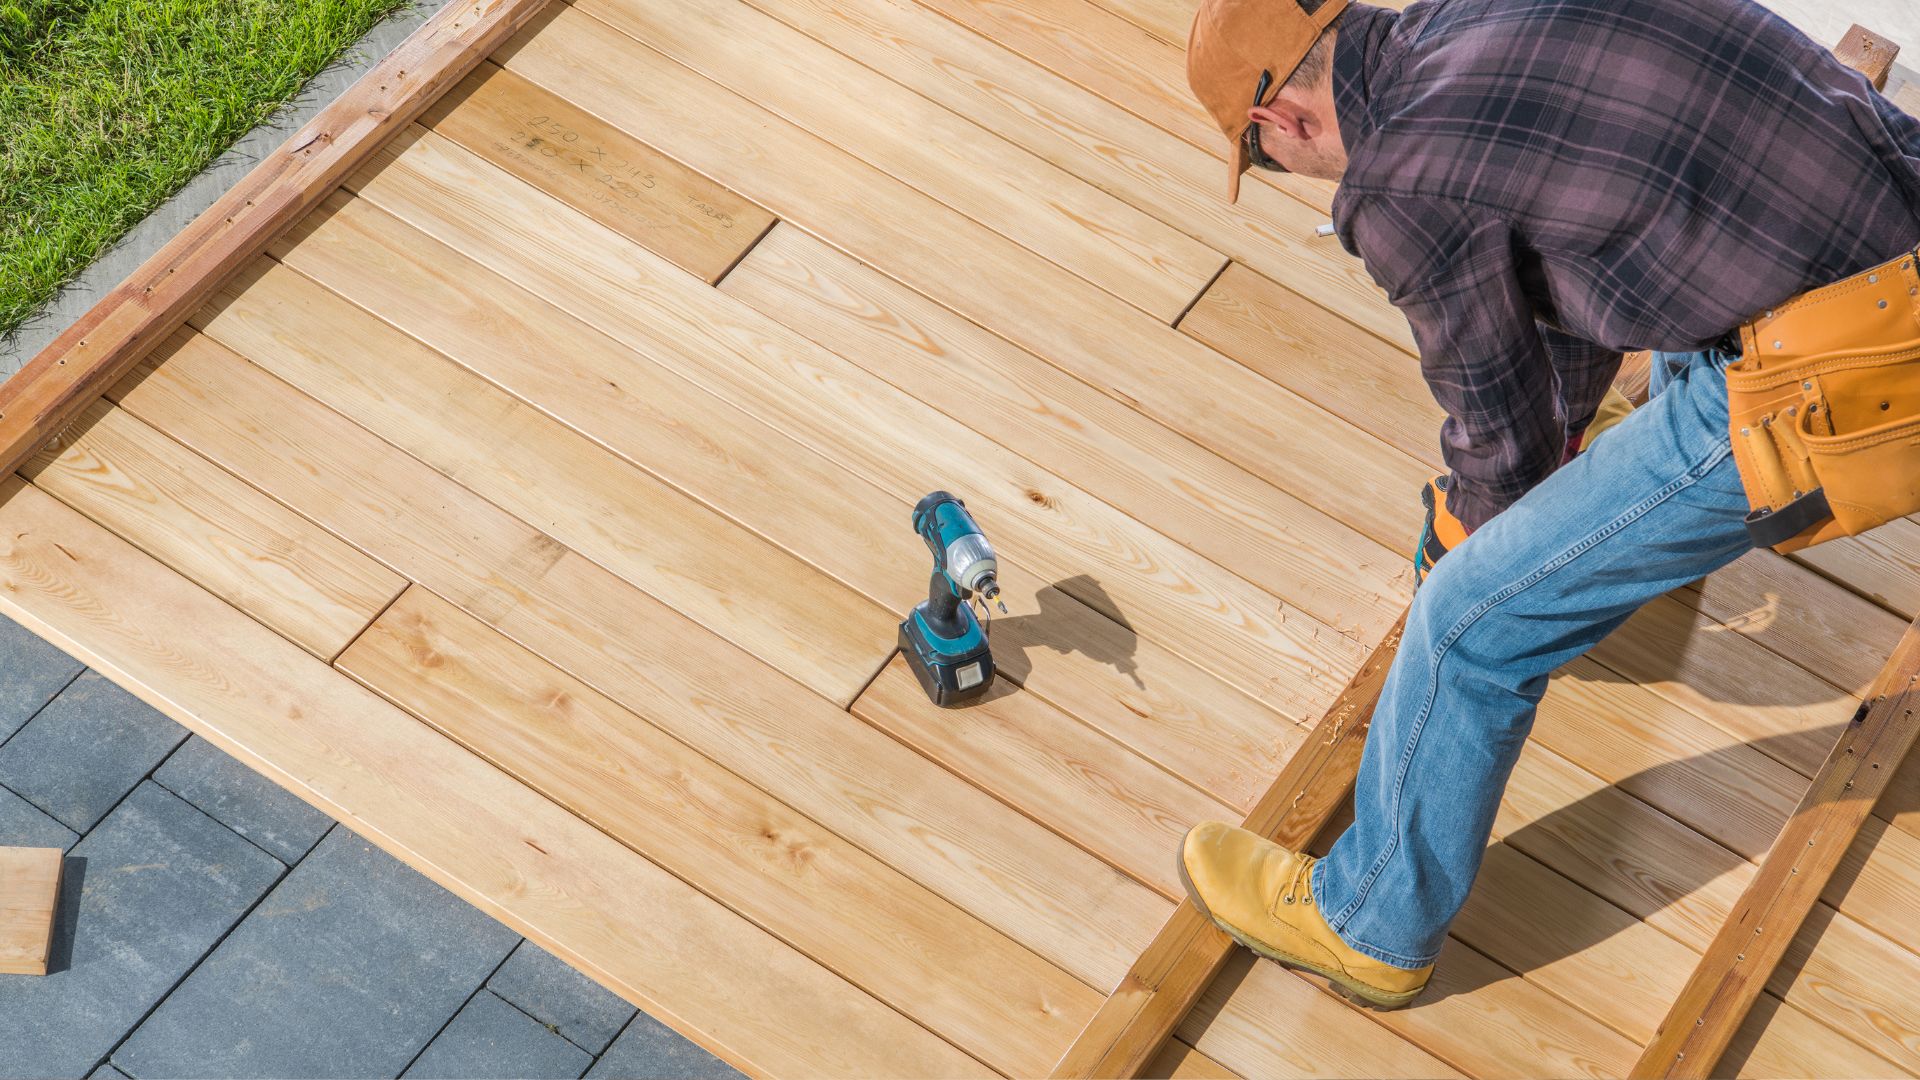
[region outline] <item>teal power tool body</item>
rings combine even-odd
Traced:
[[[921,499],[913,510],[912,525],[931,550],[934,561],[927,600],[915,607],[900,627],[899,645],[923,688],[937,706],[949,706],[984,694],[994,678],[994,667],[986,634],[970,603],[975,597],[1006,610],[1000,601],[997,561],[990,544],[961,501],[946,491],[936,491]]]

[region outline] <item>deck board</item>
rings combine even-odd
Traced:
[[[769,212],[521,78],[488,61],[421,117],[420,123],[475,153],[484,153],[520,179],[569,190],[573,204],[604,225],[710,283],[719,280],[776,220]]]
[[[1218,134],[1186,93],[1180,46],[1192,0],[696,0],[666,12],[635,0],[578,0],[546,10],[233,279],[75,431],[0,491],[0,605],[752,1073],[1044,1074],[1153,937],[1181,893],[1171,853],[1188,823],[1243,814],[1407,599],[1418,486],[1438,465],[1437,424],[1404,321],[1335,240],[1310,235],[1327,214],[1327,184],[1256,173],[1237,207],[1221,203]],[[1652,605],[1554,680],[1502,805],[1483,873],[1427,996],[1402,1013],[1358,1013],[1309,978],[1237,957],[1150,1070],[1178,1076],[1614,1075],[1628,1067],[1772,841],[1920,594],[1920,531],[1908,522],[1789,559],[1762,552]],[[1743,1076],[1920,1072],[1920,765],[1908,763],[1851,850],[1724,1067]],[[1005,684],[969,710],[934,710],[895,656],[895,622],[923,592],[928,557],[906,511],[931,488],[959,490],[1000,548],[1009,613],[991,629]],[[159,629],[186,618],[213,630],[177,645]]]
[[[203,323],[207,335],[343,414],[442,474],[693,618],[828,698],[845,705],[868,682],[894,636],[890,614],[803,562],[482,379],[284,268],[266,268],[242,296]],[[505,317],[493,323],[482,309],[451,310],[434,303],[458,289],[428,295],[396,272],[359,279],[406,311],[431,313],[500,343],[509,325],[563,348],[557,332],[521,319],[502,292],[487,306]],[[744,580],[782,581],[774,596],[743,595]],[[447,281],[466,276],[464,266],[442,266]],[[514,461],[513,469],[499,468],[503,454]]]
[[[1053,165],[738,0],[685,0],[669,9],[633,0],[575,0],[572,7],[595,17],[836,146],[1171,325],[1226,262],[1225,256]]]
[[[1035,1075],[1048,1068],[1097,1005],[1100,995],[825,828],[791,810],[633,714],[424,590],[412,589],[339,659],[341,670],[744,916],[1008,1075]],[[842,917],[850,909],[866,913],[860,920]]]
[[[770,120],[749,100],[677,66],[638,42],[607,35],[603,24],[570,9],[510,46],[506,65],[615,123],[645,117],[644,134],[655,146],[742,191],[794,223],[1133,407],[1145,412],[1309,502],[1343,487],[1361,504],[1347,522],[1368,533],[1411,535],[1419,523],[1404,494],[1425,480],[1419,464],[1252,372],[837,149],[779,120]],[[751,150],[721,149],[722,133],[753,121],[763,127]],[[968,251],[969,274],[951,273],[953,251]]]
[[[124,386],[117,399],[126,408],[356,545],[375,548],[390,566],[628,707],[636,710],[770,794],[864,847],[1096,987],[1115,984],[1167,914],[1168,902],[867,726],[681,615],[203,337],[193,337]],[[1098,927],[1080,917],[1088,903],[1104,912]],[[631,634],[635,624],[662,626],[659,634]]]
[[[21,470],[39,488],[68,504],[322,660],[331,660],[400,593],[406,583],[398,575],[122,411],[102,401],[86,409],[75,426]]]
[[[542,798],[49,496],[12,478],[0,490],[10,523],[0,547],[0,608],[336,818],[649,1011],[676,1020],[722,1058],[756,1072],[804,1075],[988,1075],[978,1063],[552,803]]]
[[[361,195],[501,271],[615,339],[643,349],[702,387],[893,491],[899,508],[956,477],[966,478],[975,508],[994,515],[1010,561],[1092,604],[1109,603],[1104,612],[1288,712],[1305,714],[1331,700],[1340,679],[1361,663],[1362,646],[1302,614],[1282,618],[1272,593],[1217,566],[954,420],[676,270],[650,262],[642,250],[607,246],[602,228],[527,187],[487,187],[484,215],[448,213],[449,195],[474,189],[462,179],[486,164],[427,134],[359,187]],[[1079,593],[1073,581],[1090,570],[1101,588]],[[541,212],[531,216],[516,208],[525,199]],[[1153,323],[1166,341],[1177,333]]]

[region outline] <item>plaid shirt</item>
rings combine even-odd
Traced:
[[[1920,243],[1920,121],[1905,116],[1823,48],[1751,0],[1426,0],[1399,13],[1357,4],[1342,18],[1333,65],[1337,115],[1351,161],[1333,204],[1337,232],[1412,324],[1426,380],[1448,415],[1441,432],[1444,457],[1455,478],[1448,506],[1471,528],[1482,524],[1559,466],[1569,437],[1584,429],[1628,349],[1705,349],[1767,306],[1896,256]]]

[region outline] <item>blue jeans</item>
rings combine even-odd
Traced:
[[[1411,968],[1432,964],[1478,872],[1500,800],[1553,671],[1584,653],[1649,600],[1708,574],[1751,549],[1743,519],[1748,507],[1730,450],[1724,369],[1732,357],[1716,352],[1654,355],[1654,398],[1439,561],[1415,596],[1404,636],[1367,736],[1355,788],[1355,820],[1313,870],[1312,891],[1331,926],[1356,950],[1389,964]]]

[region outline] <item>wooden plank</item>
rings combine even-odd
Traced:
[[[1413,536],[1418,527],[1418,502],[1409,496],[1429,475],[1419,463],[1343,424],[1246,368],[1116,300],[816,138],[767,116],[764,110],[628,39],[606,34],[590,16],[567,10],[501,52],[507,66],[617,125],[632,126],[663,151],[740,190],[792,221],[1129,405],[1134,406],[1318,507],[1338,488],[1349,524],[1370,535]],[[748,123],[759,125],[759,137],[745,146],[725,135]],[[954,273],[953,252],[967,252],[966,273]]]
[[[657,724],[762,790],[864,848],[1093,986],[1113,986],[1168,913],[1166,901],[849,715],[657,601],[202,336],[182,339],[157,368],[147,367],[115,393],[123,407],[600,691]],[[634,634],[637,625],[658,626],[655,634]]]
[[[1918,622],[1902,637],[1868,703],[1845,732],[1730,918],[1713,942],[1635,1069],[1639,1075],[1707,1075],[1725,1048],[1857,832],[1920,729],[1912,720],[1911,695],[1920,667],[1920,626]]]
[[[1452,937],[1442,951],[1420,1007],[1377,1014],[1377,1022],[1471,1075],[1481,1077],[1618,1077],[1629,1067],[1638,1045],[1538,987],[1519,977]]]
[[[1884,89],[1895,59],[1901,50],[1899,44],[1856,23],[1851,25],[1833,50],[1836,57],[1865,76],[1876,90]]]
[[[1788,660],[1820,680],[1857,698],[1873,684],[1885,654],[1885,642],[1898,639],[1908,620],[1873,603],[1846,586],[1809,571],[1802,561],[1762,549],[1745,554],[1735,565],[1700,582],[1696,588],[1675,591],[1674,597],[1706,614],[1728,630]],[[1800,748],[1806,772],[1817,767],[1827,748],[1810,742]],[[1875,542],[1897,542],[1901,529]],[[1878,530],[1853,540],[1880,538]],[[1914,523],[1903,519],[1898,524],[1912,529]],[[1821,551],[1832,545],[1822,544],[1810,551]]]
[[[1227,148],[1218,129],[1194,99],[1185,77],[1184,29],[1178,44],[1143,30],[1123,18],[1083,0],[917,0],[924,5],[1054,71],[1092,93],[1162,127],[1196,147],[1224,157]],[[1255,184],[1269,184],[1326,214],[1335,185],[1305,177],[1255,170],[1247,178]]]
[[[1181,1040],[1172,1039],[1141,1074],[1150,1080],[1234,1080],[1238,1075]]]
[[[721,768],[652,725],[422,589],[413,588],[340,658],[339,668],[443,733],[990,1065],[1013,1076],[1042,1070],[1096,1007],[1100,995],[848,842]]]
[[[1911,1074],[1799,1010],[1768,994],[1758,1000],[1721,1060],[1717,1075],[1766,1080],[1826,1080],[1833,1077],[1872,1078],[1902,1078]]]
[[[1656,1000],[1659,1014],[1647,1021],[1644,991],[1631,1013],[1646,1027],[1633,1037],[1644,1043],[1703,950],[1710,944],[1756,870],[1751,863],[1543,748],[1530,743],[1504,793],[1488,860],[1503,846],[1524,851],[1683,944],[1694,959],[1685,963],[1637,963],[1632,949],[1622,949],[1606,923],[1574,918],[1576,907],[1504,906],[1500,942],[1534,950],[1532,964],[1554,955],[1553,946],[1585,953],[1578,963],[1554,963],[1566,972],[1527,969],[1529,979],[1554,984],[1562,995],[1597,994],[1575,980],[1631,964],[1636,981],[1672,982],[1672,992]],[[1867,944],[1872,936],[1856,921],[1841,916],[1835,947],[1810,960],[1805,985],[1776,980],[1767,999],[1787,995],[1791,1012],[1857,1032],[1859,1015],[1873,1015],[1867,1026],[1903,1024],[1912,1010],[1894,995],[1845,989],[1847,970],[1890,962]],[[1871,1054],[1856,1041],[1830,1035],[1838,1061]],[[1664,955],[1655,941],[1645,947],[1645,955]],[[1526,961],[1523,951],[1514,951],[1512,961]],[[1487,940],[1490,929],[1472,935]]]
[[[815,630],[822,644],[844,639],[864,622],[873,628],[867,644],[847,642],[857,690],[872,674],[862,665],[888,653],[898,616],[923,595],[925,550],[903,522],[909,488],[875,489],[718,400],[522,295],[513,284],[446,252],[423,258],[438,245],[399,226],[362,218],[352,206],[286,253],[291,265],[310,269],[485,375],[588,431],[666,480],[887,605],[849,614],[845,605],[809,603],[781,620]],[[363,326],[369,316],[284,270],[269,271],[206,326],[211,333],[255,356],[258,362],[450,472],[441,444],[465,441],[482,464],[499,438],[477,420],[507,408],[490,385],[465,389],[446,363],[395,332]],[[1142,651],[1131,635],[1050,587],[1036,590],[1029,575],[1006,574],[1014,616],[996,626],[996,642],[1017,678],[1080,695],[1080,713],[1102,712],[1104,726],[1148,735],[1151,746],[1177,742],[1218,713],[1233,718],[1237,729],[1181,749],[1186,761],[1214,751],[1242,755],[1208,762],[1209,775],[1246,788],[1252,771],[1298,737],[1289,723],[1269,710],[1239,707],[1231,689],[1150,648],[1142,671],[1176,677],[1148,699],[1162,702],[1149,711],[1123,706],[1146,686],[1112,666]],[[601,510],[634,498],[621,481],[611,493],[582,493],[592,470],[557,463],[554,477],[541,480],[536,463],[563,453],[578,436],[533,437],[522,460],[501,476],[461,468],[470,484],[616,571],[632,544],[631,531]],[[417,418],[450,411],[473,412],[442,435]],[[1116,716],[1108,693],[1090,694],[1088,668],[1102,667],[1099,683],[1124,696]],[[594,507],[592,536],[567,523],[580,506]],[[1077,654],[1077,662],[1023,659],[1041,648]],[[442,382],[412,390],[388,385],[423,378],[424,369]],[[495,493],[508,482],[527,485],[525,493]],[[716,632],[737,636],[723,611]],[[1188,689],[1198,696],[1191,705],[1172,691]],[[795,498],[805,492],[833,493],[832,498]],[[919,476],[923,491],[941,478]],[[1081,592],[1102,588],[1088,576]]]
[[[1640,1045],[1651,1038],[1699,953],[1507,844],[1491,844],[1468,901],[1451,931],[1453,936]]]
[[[129,415],[100,401],[83,410],[77,424],[28,463],[21,473],[45,490],[321,659],[331,660],[406,587],[404,579]]]
[[[633,0],[576,0],[574,6],[850,153],[1170,325],[1224,265],[1226,257],[1170,226],[737,0],[683,0],[669,9]]]
[[[1795,553],[1794,559],[1900,616],[1911,618],[1920,615],[1920,524],[1910,519],[1898,519],[1860,536],[1839,539]]]
[[[1914,1075],[1920,1075],[1920,963],[1916,963],[1913,951],[1825,904],[1813,906],[1766,983],[1767,989]]]
[[[1231,809],[1156,767],[1152,763],[1015,686],[997,686],[962,710],[942,710],[931,704],[903,658],[897,656],[853,704],[854,714],[960,773],[969,780],[1170,898],[1185,897],[1170,856],[1193,824],[1232,817]]]
[[[703,286],[529,187],[489,183],[493,167],[428,132],[359,187],[360,195],[602,331],[891,491],[901,507],[936,487],[959,487],[989,526],[1002,557],[1294,716],[1312,711],[1331,697],[1334,682],[1359,662],[1361,646],[1299,612],[1288,612],[1273,593],[1198,556],[1043,469],[715,290]],[[384,222],[366,236],[391,235],[401,224]],[[1153,328],[1165,340],[1179,337],[1167,327]]]
[[[0,847],[0,975],[47,975],[64,864],[64,850],[56,848]]]
[[[1315,232],[1329,217],[1325,205],[1309,206],[1264,183],[1244,183],[1237,204],[1223,199],[1221,145],[1195,146],[933,11],[909,0],[747,0],[755,6],[1192,236],[1238,263],[1249,265],[1319,303],[1334,317],[1346,319],[1386,339],[1412,347],[1411,329],[1365,270],[1335,239]]]
[[[197,316],[207,334],[515,516],[677,609],[842,707],[852,701],[892,650],[898,618],[791,555],[370,316],[283,267],[267,267],[211,318]],[[441,271],[476,287],[462,306],[434,309],[447,317],[476,319],[475,329],[515,346],[519,334],[550,349],[565,349],[563,340],[517,318],[505,285],[475,280],[454,264]],[[408,305],[426,305],[402,278],[374,267],[362,284]],[[662,428],[673,401],[655,401],[650,431]],[[774,442],[774,432],[749,437]],[[698,447],[710,457],[718,443]],[[528,348],[529,359],[551,354]]]
[[[1457,1070],[1409,1040],[1389,1036],[1366,1014],[1347,1005],[1343,1000],[1284,969],[1238,949],[1181,1025],[1180,1035],[1244,1076],[1267,1078],[1406,1078],[1410,1080],[1462,1076]]]
[[[1366,538],[1334,519],[936,303],[790,225],[774,229],[722,283],[720,289],[1021,454],[1071,476],[1076,485],[1251,581],[1284,583],[1291,602],[1322,622],[1362,638],[1382,633],[1396,601],[1402,606],[1412,590],[1407,560],[1355,558],[1370,546]],[[952,394],[955,382],[969,387],[964,399]]]
[[[437,133],[494,161],[514,176],[547,189],[567,191],[570,203],[597,221],[710,283],[717,282],[774,223],[773,214],[493,63],[482,65],[421,118]]]
[[[0,477],[13,472],[183,322],[231,274],[258,256],[274,236],[304,215],[385,142],[544,8],[548,0],[463,0],[443,8],[297,132],[0,387]]]
[[[1180,330],[1224,353],[1363,430],[1369,431],[1422,461],[1437,453],[1439,427],[1445,415],[1435,402],[1409,345],[1400,347],[1350,332],[1338,317],[1311,300],[1246,267],[1234,263],[1205,291],[1179,325]]]
[[[1135,1075],[1181,1022],[1226,961],[1234,943],[1189,901],[1183,901],[1053,1070],[1056,1076]],[[1243,823],[1243,827],[1297,850],[1311,842],[1351,790],[1366,732],[1399,644],[1405,616],[1388,632]]]
[[[986,1070],[956,1049],[510,778],[46,495],[12,478],[0,492],[0,609],[388,851],[737,1066],[754,1072],[846,1075],[985,1075]]]
[[[770,323],[696,289],[674,289],[667,275],[639,274],[642,252],[613,253],[602,264],[635,294],[594,306],[632,349],[583,332],[482,267],[466,264],[458,274],[415,273],[411,296],[383,282],[435,243],[394,222],[356,228],[358,205],[285,253],[289,261],[437,347],[457,361],[794,552],[897,613],[919,600],[925,578],[904,571],[924,560],[924,548],[901,523],[916,494],[967,476],[970,501],[990,481],[1000,494],[984,519],[1014,571],[1002,576],[1012,614],[995,625],[1003,670],[1025,686],[1244,810],[1263,788],[1298,735],[1275,711],[1152,639],[1162,622],[1141,620],[1143,633],[1095,611],[1125,615],[1091,560],[1030,564],[1033,545],[1054,546],[1059,517],[1086,505],[1089,521],[1074,532],[1139,533],[1135,526],[1048,476],[1036,487],[1030,466],[955,425],[943,428],[958,444],[929,463],[927,438],[866,446],[853,464],[888,483],[881,487],[836,464],[821,471],[815,456],[665,369],[689,375],[743,369],[749,360],[727,351],[705,366],[690,362],[736,336],[755,353],[799,354],[793,335],[769,336]],[[501,268],[512,268],[533,243],[514,243],[533,220],[569,239],[559,207],[530,200],[495,212],[500,224],[476,235],[458,208],[469,191],[498,189],[471,157],[452,150],[437,158],[456,171],[428,186],[400,182],[403,173],[426,175],[422,157],[392,162],[363,191]],[[801,419],[820,450],[842,457],[872,423],[857,414],[873,398],[871,374],[835,380],[851,397],[841,425],[788,406],[760,412],[772,421]],[[590,232],[543,258],[548,295],[564,294],[579,252],[600,244]],[[1184,441],[1185,454],[1129,455],[1192,461],[1195,476],[1172,474],[1168,483],[1197,484],[1227,464]],[[1105,405],[1088,419],[1134,414],[1030,356],[1055,386]],[[803,528],[794,528],[791,491],[837,492]],[[1002,508],[1050,530],[1026,544],[1002,534]],[[1262,502],[1260,486],[1238,513],[1295,517],[1285,501]],[[1353,535],[1341,531],[1316,546],[1330,558],[1348,559]],[[1312,536],[1313,521],[1274,525],[1285,543]],[[810,347],[806,353],[852,377],[852,368]],[[749,376],[707,384],[722,391],[755,383]],[[821,376],[818,369],[801,369],[796,394]],[[285,348],[321,349],[319,339],[289,341]],[[1305,622],[1307,641],[1332,632]],[[479,302],[468,286],[489,281]],[[1282,575],[1243,575],[1278,585]],[[919,409],[894,396],[895,410]],[[762,389],[762,402],[786,400]]]

